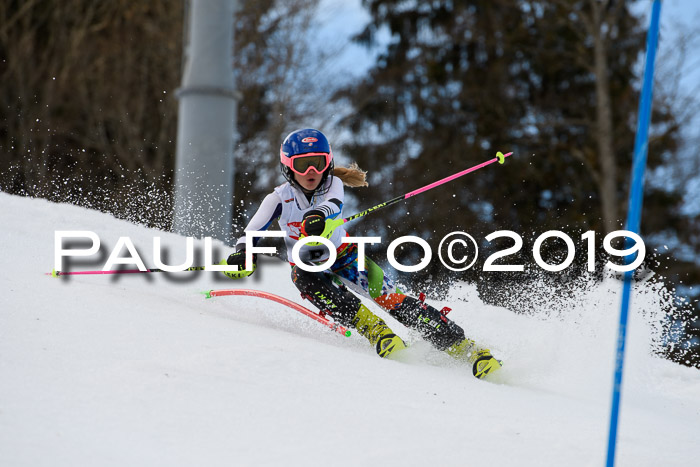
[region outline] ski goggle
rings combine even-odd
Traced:
[[[300,175],[305,175],[313,169],[317,173],[321,174],[329,167],[332,157],[330,153],[308,153],[293,156],[284,161],[284,165],[288,166],[296,173]]]

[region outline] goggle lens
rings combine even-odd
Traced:
[[[315,155],[317,156],[310,156],[300,157],[294,158],[292,162],[294,171],[302,175],[304,175],[312,168],[319,173],[322,173],[327,167],[327,156]]]

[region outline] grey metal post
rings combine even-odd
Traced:
[[[189,40],[185,47],[185,63],[182,84],[176,94],[179,99],[178,130],[177,139],[173,230],[180,234],[197,237],[211,236],[227,243],[231,241],[232,204],[232,192],[234,172],[233,148],[235,135],[237,94],[234,85],[233,58],[233,28],[236,0],[190,0],[187,22]]]

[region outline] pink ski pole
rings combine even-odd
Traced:
[[[499,151],[497,157],[447,177],[423,187],[374,206],[344,219],[330,220],[326,220],[334,225],[331,226],[334,228],[345,223],[366,215],[377,210],[394,204],[402,200],[415,196],[428,190],[451,181],[496,162],[503,165],[505,158],[512,155],[512,152],[504,154]]]
[[[124,274],[143,273],[168,272],[161,269],[153,268],[151,269],[142,270],[136,269],[112,270],[102,271],[104,270],[82,271],[56,271],[55,269],[49,273],[45,273],[45,275],[50,275],[54,277],[69,275],[89,275],[112,274]],[[185,271],[193,271],[204,270],[205,266],[196,266],[182,270]]]

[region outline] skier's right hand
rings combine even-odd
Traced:
[[[257,254],[252,254],[253,265],[250,271],[245,270],[246,253],[244,248],[231,254],[225,262],[226,265],[238,267],[238,271],[225,271],[224,273],[228,278],[237,279],[249,276],[255,271],[257,264]]]
[[[239,266],[239,269],[245,269],[246,253],[245,249],[241,250],[231,254],[227,259],[226,264],[233,266]],[[255,268],[257,261],[257,254],[252,254],[253,264],[253,269]]]

